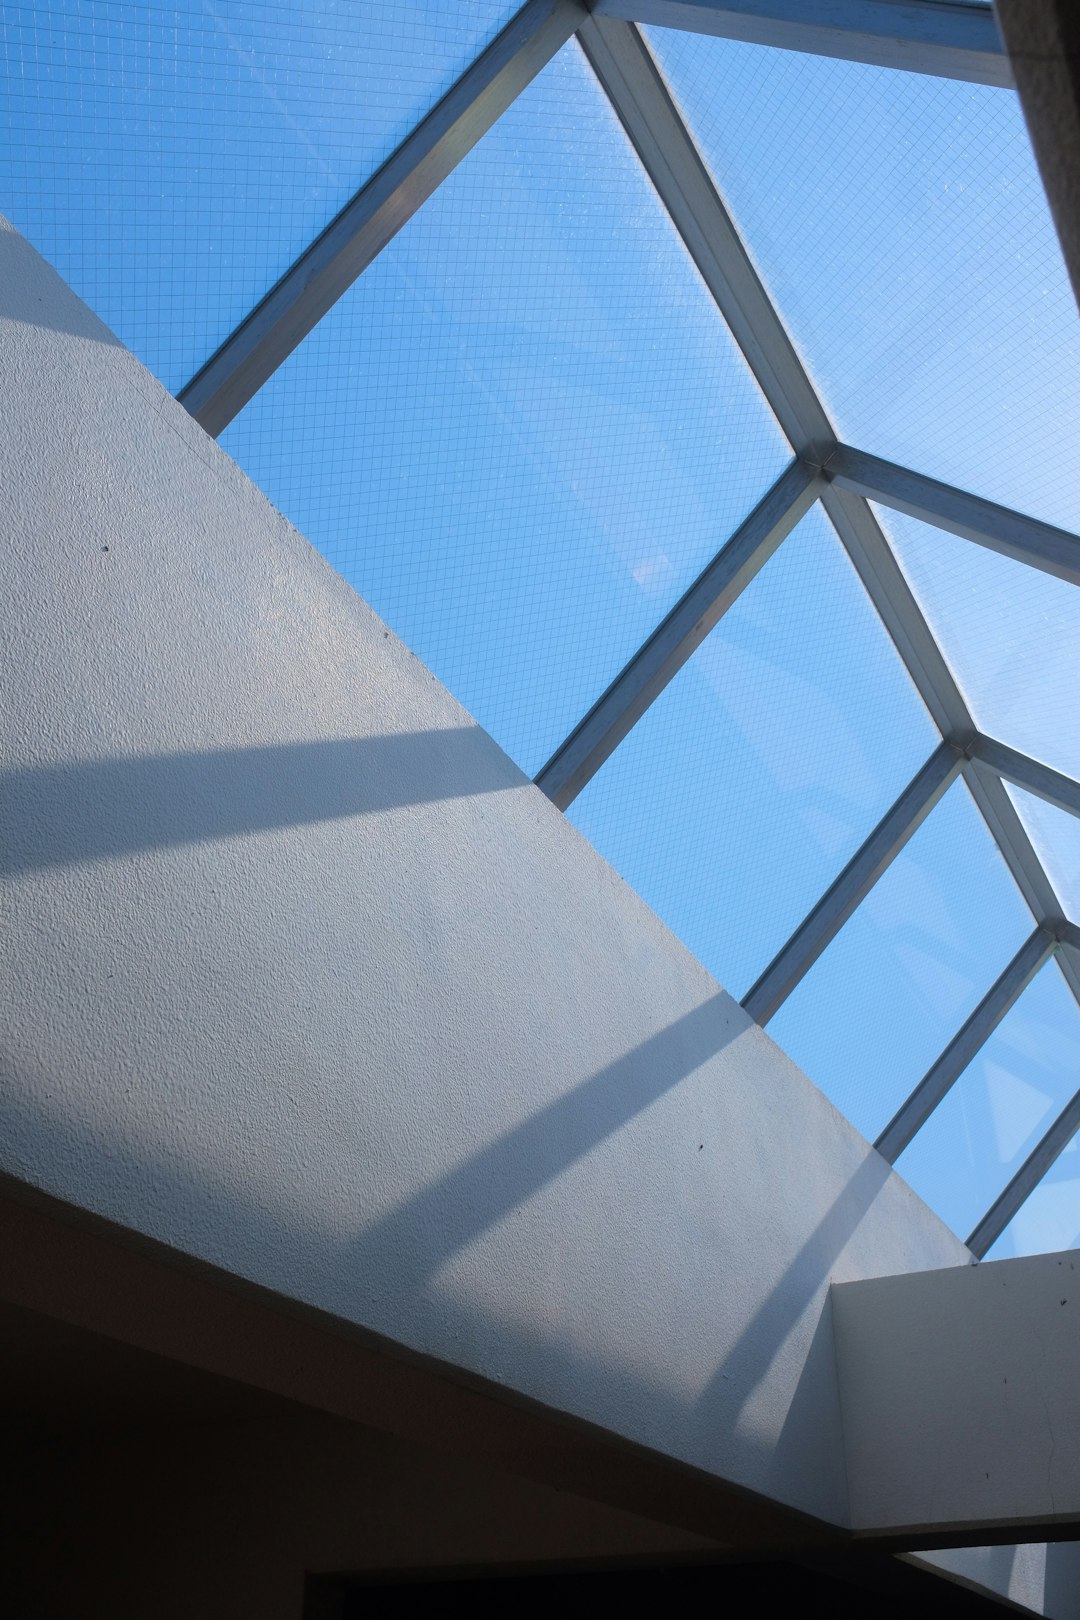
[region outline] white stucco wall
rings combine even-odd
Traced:
[[[833,1290],[832,1303],[853,1522],[855,1528],[1014,1521],[1075,1523],[1080,1514],[1080,1255],[1065,1253],[991,1262],[956,1273],[954,1269],[848,1283]]]
[[[3,723],[7,917],[1,1170],[191,1253],[819,1516],[842,1523],[848,1509],[827,1298],[828,1281],[968,1264],[967,1251],[702,969],[428,673],[13,231],[0,230],[0,515],[7,548],[3,631],[9,699]]]

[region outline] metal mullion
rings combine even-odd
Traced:
[[[1057,951],[1056,960],[1068,987],[1079,1005],[1080,1003],[1080,958],[1062,947]]]
[[[685,245],[719,307],[763,393],[801,460],[825,465],[838,445],[831,422],[710,178],[642,36],[634,24],[594,17],[581,28],[579,40]],[[822,503],[909,674],[941,733],[965,745],[978,728],[867,499],[831,484],[822,493]],[[1061,907],[1000,779],[971,760],[963,770],[969,790],[1037,922],[1050,927],[1061,918]],[[1062,951],[1058,958],[1070,988],[1080,1004],[1080,968]]]
[[[999,776],[1059,809],[1075,816],[1080,816],[1080,783],[1027,755],[980,733],[969,750],[972,756],[982,762]]]
[[[580,26],[586,14],[584,0],[528,0],[521,10],[243,321],[178,395],[180,401],[207,432],[217,437],[300,342]]]
[[[989,5],[983,9],[933,0],[832,0],[827,8],[807,6],[806,0],[599,0],[597,15],[910,71],[998,86],[1012,86],[1013,70]]]
[[[894,1163],[974,1058],[1056,948],[1055,936],[1043,927],[1037,927],[1029,937],[875,1142],[876,1149],[890,1164]]]
[[[689,252],[710,289],[772,409],[801,459],[825,461],[827,474],[838,445],[834,428],[676,108],[645,40],[633,25],[593,19],[579,32],[582,45]],[[975,734],[970,713],[867,502],[829,483],[821,500],[943,735]]]
[[[846,489],[1073,584],[1080,583],[1080,538],[1072,533],[846,445],[839,445],[829,460],[827,474],[836,487]]]
[[[536,783],[561,810],[568,807],[772,555],[816,499],[822,484],[820,471],[795,460],[630,661],[590,711],[535,777]]]
[[[770,406],[800,459],[819,465],[836,447],[836,434],[824,408],[722,202],[696,146],[670,96],[660,71],[640,31],[630,23],[593,18],[582,26],[578,37],[587,57],[687,249],[721,311]]]
[[[975,736],[975,723],[937,641],[905,579],[886,536],[866,500],[829,483],[821,499],[849,557],[919,693],[942,733],[958,739]]]
[[[980,1260],[998,1239],[1080,1128],[1080,1091],[1068,1103],[1002,1193],[977,1225],[967,1240],[967,1246]]]
[[[1000,777],[977,758],[969,758],[964,773],[965,781],[1023,896],[1038,921],[1055,933],[1063,919],[1063,908]]]
[[[978,746],[979,735],[965,701],[866,498],[830,485],[821,499],[913,681],[940,729],[973,749]],[[1055,933],[1062,918],[1062,906],[1002,782],[996,773],[976,758],[968,760],[964,768],[965,783],[1037,923]],[[1080,965],[1059,952],[1059,965],[1072,993],[1080,1006]]]
[[[1059,947],[1056,957],[1057,964],[1076,1000],[1080,1005],[1080,929],[1070,922],[1066,922],[1058,926]]]
[[[947,740],[942,742],[894,803],[846,867],[741,1001],[743,1007],[761,1026],[768,1022],[843,926],[872,887],[924,821],[962,769],[965,757],[962,748]]]
[[[595,18],[581,28],[579,40],[696,265],[703,276],[778,421],[802,459],[825,462],[827,474],[838,445],[833,426],[676,108],[646,42],[633,25]],[[975,734],[975,725],[936,642],[904,580],[893,553],[867,502],[830,482],[821,500],[943,735]]]
[[[1038,921],[1062,941],[1067,941],[1069,925],[1065,922],[1061,902],[1032,844],[1025,828],[1000,777],[977,759],[969,759],[964,771],[965,781],[1023,897]],[[1080,960],[1064,947],[1057,952],[1056,962],[1075,1000],[1080,1006]]]

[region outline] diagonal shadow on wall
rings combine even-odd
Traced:
[[[72,762],[0,773],[0,821],[4,828],[0,872],[10,875],[147,851],[386,811],[402,807],[512,789],[527,781],[477,725],[392,735],[312,741],[244,749]]]
[[[415,1293],[449,1257],[483,1233],[711,1059],[745,1029],[745,1020],[724,991],[720,991],[528,1118],[425,1187],[365,1230],[353,1247],[349,1263],[363,1275],[371,1270],[392,1274],[396,1293]]]

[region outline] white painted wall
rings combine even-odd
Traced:
[[[849,1283],[834,1290],[833,1309],[853,1522],[856,1528],[1013,1521],[1077,1521],[1080,1506],[1080,1253],[1068,1253],[986,1263],[977,1267]]]
[[[847,1498],[826,1290],[830,1280],[967,1264],[964,1249],[201,431],[10,229],[0,231],[0,509],[7,550],[3,632],[11,700],[4,717],[7,909],[1,1170],[241,1275],[345,1317],[819,1516],[843,1522]]]
[[[1020,1608],[1046,1614],[1056,1620],[1074,1620],[1080,1612],[1080,1564],[1073,1543],[1032,1543],[950,1549],[931,1553],[900,1555],[905,1561],[933,1571],[970,1590],[1002,1596]]]

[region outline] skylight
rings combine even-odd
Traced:
[[[1059,525],[1080,528],[1080,483],[1075,474],[1080,425],[1080,322],[1015,93],[993,87],[663,30],[650,30],[648,38],[697,143],[843,441]]]
[[[812,508],[568,810],[572,820],[735,996],[743,996],[933,750],[938,735],[820,505]],[[878,718],[872,729],[864,724],[868,705]]]
[[[908,516],[875,506],[875,514],[887,534],[981,730],[1071,777],[1080,777],[1080,724],[1078,720],[1077,672],[1080,668],[1080,616],[1075,585],[999,555]],[[1080,433],[1074,434],[1072,482],[1080,485],[1075,470]]]
[[[366,0],[360,11],[347,0],[299,6],[284,0],[18,0],[5,6],[0,34],[5,90],[0,117],[5,213],[172,392],[179,389],[514,14],[513,0]]]
[[[220,442],[530,775],[536,772],[787,464],[792,453],[578,48],[573,43],[549,64],[224,433]]]
[[[1080,322],[989,8],[897,9],[895,29],[868,33],[865,8],[831,7],[829,27],[668,0],[557,0],[326,4],[309,14],[275,0],[133,5],[122,0],[54,0],[5,12],[2,208],[728,987],[979,1256],[1080,1244],[1080,737],[1076,691],[1080,565]]]

